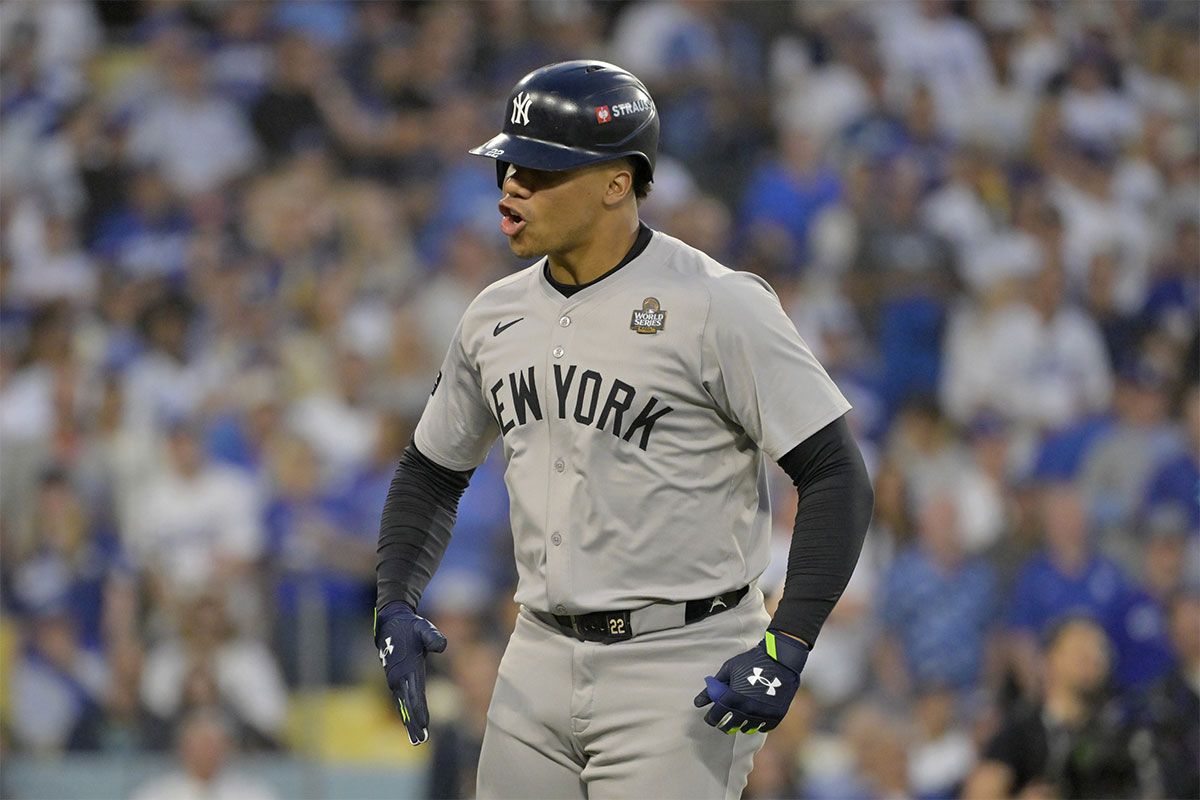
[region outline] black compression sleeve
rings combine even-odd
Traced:
[[[812,647],[825,620],[840,597],[856,565],[873,509],[873,492],[860,451],[844,418],[840,418],[808,438],[780,459],[779,464],[792,479],[799,493],[799,503],[789,555],[785,587],[771,626],[801,639]]]
[[[445,469],[419,452],[411,442],[400,458],[384,505],[377,549],[377,608],[381,609],[391,602],[402,601],[415,608],[446,551],[455,521],[459,501],[468,485],[473,470],[464,472]]]

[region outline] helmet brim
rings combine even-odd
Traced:
[[[531,138],[500,133],[485,143],[468,151],[471,154],[495,159],[499,162],[545,171],[563,171],[587,165],[638,154],[605,152],[567,146]],[[503,175],[498,166],[498,183],[503,184]]]

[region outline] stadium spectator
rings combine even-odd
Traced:
[[[940,129],[956,137],[964,132],[979,96],[992,88],[994,78],[983,39],[978,28],[952,13],[948,0],[922,0],[909,7],[887,8],[885,3],[875,8],[879,24],[878,35],[882,53],[893,75],[908,89],[922,85],[929,87]]]
[[[241,175],[252,166],[255,156],[255,142],[251,131],[244,118],[232,104],[212,92],[209,86],[208,63],[199,42],[188,36],[166,66],[167,92],[160,97],[153,99],[132,127],[127,147],[134,163],[158,166],[173,191],[186,198],[218,188]]]
[[[265,480],[267,450],[272,439],[277,435],[283,410],[283,388],[277,372],[268,367],[241,372],[225,413],[217,415],[208,426],[205,439],[207,452],[217,461],[241,468]]]
[[[954,691],[935,685],[928,685],[919,692],[914,704],[915,729],[909,747],[909,779],[912,795],[921,798],[957,798],[964,781],[976,763],[976,749],[969,732],[962,723],[960,711],[962,704]]]
[[[76,307],[85,307],[95,301],[98,285],[98,276],[95,263],[85,250],[81,249],[75,230],[75,222],[72,218],[52,213],[44,221],[41,248],[28,254],[29,259],[16,259],[9,286],[18,303],[32,306],[57,300],[66,300]]]
[[[26,645],[13,667],[12,681],[13,705],[10,722],[15,742],[21,747],[42,755],[60,754],[67,750],[91,750],[96,748],[96,731],[103,718],[102,709],[110,678],[103,655],[96,649],[85,647],[79,638],[74,618],[65,606],[51,604],[33,610],[26,618]]]
[[[1107,407],[1112,397],[1112,373],[1102,335],[1095,321],[1069,301],[1061,271],[1052,265],[1042,269],[1029,284],[1027,303],[1015,305],[1006,314],[1003,325],[993,333],[997,340],[1006,342],[995,369],[991,390],[998,406],[1017,423],[1045,431],[1054,431]]]
[[[1186,579],[1185,572],[1187,568],[1186,523],[1182,509],[1162,505],[1140,521],[1136,537],[1128,546],[1129,558],[1135,565],[1136,579],[1118,611],[1112,634],[1117,657],[1113,672],[1114,680],[1119,687],[1131,693],[1142,691],[1150,684],[1170,671],[1174,661],[1169,640],[1168,609],[1171,599],[1182,590]]]
[[[156,622],[170,629],[177,621],[177,601],[188,593],[214,586],[233,594],[241,606],[238,611],[249,611],[256,600],[252,582],[252,568],[263,550],[261,503],[252,480],[241,470],[212,463],[204,454],[194,422],[177,421],[168,435],[166,467],[137,491],[129,518],[123,521],[121,538],[134,564],[147,583],[153,599]]]
[[[1193,591],[1178,593],[1172,600],[1169,611],[1170,640],[1177,660],[1172,671],[1152,686],[1145,700],[1142,722],[1152,737],[1154,753],[1157,763],[1158,796],[1178,798],[1200,796],[1200,691],[1195,677],[1200,670],[1200,597]]]
[[[1111,630],[1128,590],[1128,579],[1117,564],[1098,552],[1080,492],[1073,484],[1059,482],[1042,486],[1038,504],[1044,547],[1021,566],[1009,595],[1008,624],[1011,637],[1011,654],[1018,679],[1027,693],[1034,693],[1038,684],[1038,641],[1062,616],[1078,612],[1091,614],[1099,624]],[[1106,654],[1105,675],[1113,659]]]
[[[368,394],[370,386],[370,363],[361,353],[347,347],[341,350],[336,361],[334,379],[325,391],[314,392],[296,400],[286,414],[286,424],[298,436],[304,439],[317,455],[321,471],[320,480],[327,485],[354,474],[364,467],[374,447],[379,433],[380,414]]]
[[[219,705],[229,717],[234,729],[229,732],[242,747],[274,749],[280,745],[287,711],[286,694],[282,673],[274,657],[262,642],[237,634],[230,618],[224,596],[215,592],[207,592],[182,600],[179,635],[164,639],[147,653],[141,675],[141,697],[147,709],[164,722],[177,726],[192,711],[207,705]]]
[[[1112,663],[1109,645],[1103,630],[1088,618],[1068,617],[1047,631],[1041,658],[1044,688],[1037,703],[1014,711],[987,745],[981,763],[969,777],[962,795],[966,799],[1028,796],[1107,797],[1141,796],[1139,762],[1131,745],[1132,731],[1116,706],[1098,700]]]
[[[1183,446],[1176,455],[1159,461],[1153,469],[1147,482],[1142,507],[1150,514],[1162,507],[1174,507],[1183,513],[1185,527],[1195,541],[1200,535],[1200,500],[1194,488],[1200,484],[1200,384],[1192,384],[1185,391],[1181,412],[1184,433]]]
[[[1061,110],[1065,131],[1073,138],[1109,147],[1122,145],[1134,139],[1139,132],[1140,117],[1136,105],[1121,89],[1112,85],[1121,82],[1107,54],[1093,46],[1086,47],[1075,56],[1067,71],[1066,85],[1061,96]]]
[[[8,589],[17,608],[35,613],[38,609],[59,606],[73,619],[77,634],[85,647],[97,648],[102,645],[105,586],[114,572],[124,569],[122,551],[113,533],[88,514],[88,509],[65,471],[51,467],[40,476],[33,505],[20,539],[24,546],[16,564],[9,566],[10,576]]]
[[[990,9],[1011,9],[1012,17],[995,20],[985,33],[987,53],[996,79],[990,88],[978,90],[975,111],[968,123],[967,133],[971,140],[982,142],[995,152],[1009,159],[1019,159],[1028,144],[1039,97],[1039,92],[1021,83],[1017,61],[1019,34],[1018,29],[1028,7],[1013,3],[992,3]]]
[[[840,182],[836,172],[824,162],[822,155],[824,143],[821,133],[806,124],[794,124],[780,131],[778,159],[761,167],[750,176],[741,207],[741,222],[747,237],[755,237],[759,227],[776,228],[788,236],[788,250],[794,254],[794,261],[787,265],[793,273],[799,271],[807,264],[809,231],[814,219],[823,208],[837,201],[840,195]]]
[[[271,49],[270,6],[253,0],[237,0],[214,19],[216,34],[210,58],[212,85],[218,93],[236,103],[241,110],[251,107],[268,82],[273,62]]]
[[[250,117],[260,145],[271,160],[280,161],[295,153],[297,146],[303,142],[329,142],[333,137],[332,127],[317,99],[320,83],[326,76],[323,72],[329,70],[328,57],[318,40],[299,31],[291,31],[277,38],[273,59],[267,63],[274,66],[270,81],[256,99],[250,110]]]
[[[123,204],[115,207],[98,221],[93,247],[107,265],[118,268],[128,278],[166,278],[178,282],[186,270],[187,242],[192,225],[172,194],[163,177],[154,165],[135,167],[129,179],[127,194]]]
[[[273,628],[276,648],[290,683],[346,685],[359,678],[364,661],[369,664],[372,648],[355,635],[362,620],[361,610],[371,603],[375,550],[376,527],[357,527],[342,498],[322,478],[320,461],[312,447],[295,435],[281,437],[273,444],[270,460],[271,485],[275,488],[264,513],[268,556],[272,569],[274,610],[278,623]],[[302,631],[313,637],[310,642]]]
[[[1129,365],[1121,371],[1113,404],[1117,414],[1113,425],[1098,437],[1083,459],[1080,474],[1081,485],[1088,503],[1090,515],[1104,536],[1118,541],[1129,536],[1136,516],[1141,508],[1147,486],[1158,464],[1175,460],[1184,438],[1177,425],[1169,418],[1171,378],[1151,362],[1141,361]]]
[[[959,692],[968,692],[985,678],[998,609],[996,578],[987,563],[965,556],[955,499],[947,493],[931,493],[924,499],[918,510],[918,545],[899,552],[885,574],[879,595],[880,643],[878,680],[885,688],[900,698],[909,694],[914,685],[943,684]]]
[[[954,273],[953,249],[942,237],[922,227],[918,216],[921,191],[918,163],[906,158],[894,161],[861,232],[852,275],[859,288],[850,296],[866,305],[867,314],[877,321],[873,332],[878,340],[883,371],[883,393],[893,409],[907,400],[933,394],[941,361],[938,346],[944,321],[946,303]]]
[[[194,798],[210,798],[214,800],[269,800],[276,795],[266,786],[254,779],[240,775],[229,768],[228,761],[236,751],[228,724],[219,712],[209,709],[201,709],[190,715],[181,726],[177,742],[178,769],[166,775],[150,780],[133,793],[134,800],[190,800]]]
[[[995,163],[982,148],[962,147],[954,153],[949,162],[949,173],[945,181],[924,199],[920,212],[923,226],[951,243],[956,248],[956,261],[961,271],[969,256],[994,235],[993,207],[1006,199],[995,190],[1003,185]]]
[[[140,642],[135,636],[125,635],[111,639],[106,649],[110,682],[103,706],[103,718],[99,721],[95,735],[97,747],[104,753],[131,759],[142,753],[163,751],[169,747],[172,730],[170,725],[151,711],[142,699],[141,682],[145,655]]]

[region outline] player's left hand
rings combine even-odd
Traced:
[[[767,631],[763,640],[753,648],[726,661],[713,677],[705,677],[706,687],[693,701],[698,708],[713,704],[705,716],[705,722],[728,734],[766,732],[775,728],[786,713],[799,685],[799,677],[810,651],[801,641],[785,634]]]
[[[393,602],[376,612],[375,641],[388,684],[398,705],[398,710],[407,730],[412,745],[419,745],[428,740],[429,716],[425,693],[425,652],[443,653],[447,644],[446,638],[432,623],[420,616],[405,602]]]

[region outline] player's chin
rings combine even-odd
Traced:
[[[541,253],[537,251],[536,244],[530,241],[524,229],[516,234],[508,237],[508,243],[513,254],[519,258],[531,258],[540,257]]]

